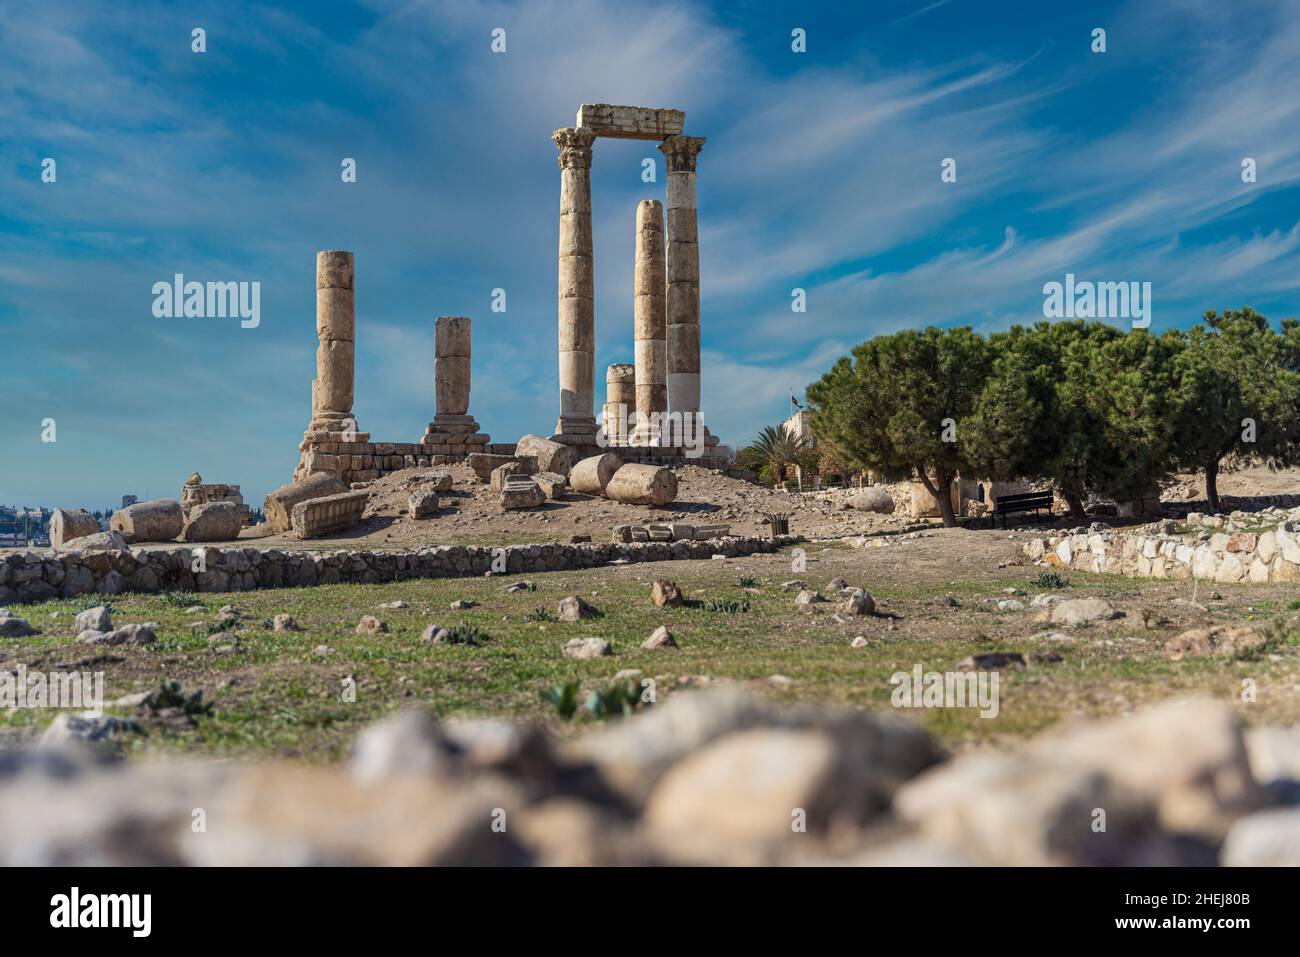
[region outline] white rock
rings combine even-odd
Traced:
[[[78,633],[89,630],[103,632],[108,632],[113,630],[109,609],[104,606],[97,606],[85,610],[77,614],[75,618],[75,629]]]
[[[1266,810],[1238,819],[1229,830],[1221,852],[1221,864],[1231,867],[1300,867],[1300,808],[1289,807],[1281,809]]]
[[[577,659],[591,659],[611,655],[612,651],[610,643],[606,640],[595,637],[585,637],[570,639],[563,648],[563,653],[565,657]]]
[[[854,589],[842,606],[847,613],[857,616],[871,615],[875,612],[876,604],[872,596],[863,589]]]
[[[1110,620],[1122,617],[1124,613],[1115,608],[1108,602],[1101,598],[1091,597],[1092,598],[1071,599],[1062,601],[1052,608],[1050,619],[1052,623],[1073,627],[1097,621]]]
[[[349,764],[349,769],[354,779],[364,784],[372,784],[396,775],[440,773],[446,770],[451,762],[445,743],[433,718],[421,711],[405,711],[365,728],[357,737]]]
[[[650,650],[662,648],[677,648],[678,645],[674,637],[669,631],[666,626],[659,626],[643,644],[642,648]]]

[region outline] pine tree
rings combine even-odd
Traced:
[[[1297,445],[1300,441],[1297,412],[1300,407],[1300,336],[1293,319],[1283,323],[1281,335],[1275,331],[1264,317],[1247,306],[1239,310],[1207,311],[1202,325],[1191,328],[1174,365],[1177,412],[1174,429],[1178,460],[1186,468],[1203,469],[1210,512],[1222,511],[1217,482],[1224,459],[1230,455],[1241,461],[1283,466],[1298,462]]]
[[[953,478],[966,466],[958,437],[988,374],[992,360],[988,343],[967,327],[942,330],[932,327],[919,331],[906,331],[860,343],[807,391],[813,431],[840,460],[859,468],[871,469],[890,479],[914,474],[935,499],[946,527],[957,524],[950,496]]]

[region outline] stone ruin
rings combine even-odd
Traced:
[[[353,413],[355,366],[355,268],[353,252],[329,250],[317,252],[316,281],[317,373],[312,385],[312,418],[299,448],[301,455],[293,476],[296,482],[319,472],[335,476],[346,486],[371,481],[383,475],[406,468],[442,465],[461,461],[477,451],[513,452],[513,446],[489,446],[490,436],[480,432],[477,422],[467,413],[470,393],[471,319],[444,315],[435,322],[435,416],[420,442],[372,442],[370,433],[360,431]]]
[[[729,537],[731,525],[717,524],[696,525],[674,522],[661,522],[638,525],[628,524],[614,525],[612,535],[613,541],[621,543],[656,541],[702,541]]]
[[[558,368],[560,411],[552,441],[572,448],[574,461],[617,447],[625,462],[665,465],[692,463],[715,468],[730,467],[734,454],[705,428],[700,412],[700,294],[695,161],[706,139],[683,135],[683,111],[583,103],[574,126],[557,130],[552,137],[559,150],[561,189],[558,271]],[[493,444],[470,414],[471,320],[465,317],[439,316],[435,331],[436,413],[420,442],[375,442],[359,428],[353,413],[355,370],[355,264],[352,252],[328,249],[317,253],[316,278],[317,373],[312,385],[312,415],[302,441],[294,481],[325,472],[349,487],[401,469],[452,464],[476,455],[518,455],[513,445]],[[599,428],[594,413],[595,312],[590,177],[592,144],[599,136],[657,141],[666,159],[666,206],[657,199],[643,199],[637,206],[634,296],[634,363],[609,366],[606,400]]]
[[[253,524],[251,508],[245,504],[239,485],[216,483],[203,484],[201,475],[196,472],[189,477],[182,489],[180,504],[183,517],[187,522],[194,507],[212,503],[229,503],[235,505],[239,514],[241,526],[247,527]]]
[[[579,459],[616,447],[626,461],[666,464],[689,462],[722,469],[732,464],[731,452],[706,430],[700,412],[700,291],[695,162],[706,138],[683,135],[683,111],[583,103],[577,112],[576,125],[553,132],[561,174],[558,306],[560,412],[553,440],[576,448]],[[667,160],[666,208],[656,199],[643,199],[637,206],[634,278],[634,364],[611,364],[607,376],[607,392],[599,430],[594,415],[595,335],[594,262],[590,178],[593,143],[601,137],[657,141]],[[696,439],[698,455],[687,451]]]

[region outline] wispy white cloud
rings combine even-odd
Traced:
[[[316,248],[353,248],[358,260],[358,419],[379,437],[418,436],[432,412],[432,318],[441,313],[475,317],[473,412],[498,441],[553,427],[556,409],[555,255],[558,178],[550,135],[586,100],[683,107],[690,132],[710,138],[700,160],[705,416],[726,441],[742,440],[783,414],[789,387],[799,392],[857,340],[905,327],[966,321],[990,329],[1040,316],[1042,282],[1071,272],[1155,282],[1157,323],[1189,320],[1210,304],[1296,289],[1297,226],[1274,215],[1272,200],[1300,183],[1300,77],[1293,64],[1300,28],[1285,2],[1126,4],[1108,18],[1114,60],[1044,62],[1042,40],[935,60],[920,45],[906,61],[870,49],[859,59],[776,68],[755,53],[741,23],[685,2],[373,0],[327,13],[236,1],[180,10],[163,2],[110,6],[76,1],[29,7],[0,34],[0,335],[38,361],[4,373],[8,428],[59,407],[77,446],[113,464],[113,483],[140,482],[146,465],[187,475],[219,435],[235,435],[219,465],[256,496],[288,476],[307,413],[314,345],[311,265]],[[652,145],[600,141],[593,169],[599,363],[630,360],[632,226],[635,201],[664,187],[640,182],[640,158],[658,156]],[[174,272],[263,282],[265,324],[252,333],[206,325],[163,327],[148,314],[150,283]],[[1132,70],[1146,58],[1158,66],[1131,75],[1141,92],[1105,121],[1059,108],[1107,68]],[[84,470],[24,466],[1,477],[14,489],[75,491],[100,481]],[[959,4],[921,4],[889,24],[888,42],[953,16]],[[114,450],[150,434],[159,446],[137,466]],[[209,54],[189,53],[189,28],[200,21],[209,27]],[[359,182],[344,188],[337,173],[343,155],[358,159]],[[39,183],[39,159],[59,158],[58,185]],[[1259,183],[1240,183],[1241,156],[1258,159]],[[809,313],[790,313],[791,287],[807,288]],[[507,29],[508,54],[490,54],[491,29]],[[487,311],[494,287],[508,290],[508,313]],[[939,162],[957,159],[958,183],[940,183]]]

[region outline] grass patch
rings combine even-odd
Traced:
[[[1076,593],[1105,595],[1125,607],[1129,618],[1075,631],[1072,642],[1029,641],[1027,636],[1053,627],[1034,620],[1038,610],[998,614],[993,601],[1040,570],[996,562],[1017,556],[1017,545],[1001,542],[989,561],[953,567],[958,545],[924,538],[902,550],[843,548],[794,573],[789,551],[726,562],[679,562],[535,574],[535,589],[509,593],[501,576],[227,593],[112,596],[114,623],[157,622],[154,645],[95,648],[75,644],[72,617],[89,596],[23,608],[41,634],[4,643],[6,660],[32,670],[62,667],[104,671],[106,699],[158,690],[160,681],[177,682],[176,695],[205,709],[201,720],[151,730],[128,744],[132,751],[233,756],[280,756],[330,762],[346,755],[358,730],[398,709],[420,705],[441,718],[486,716],[540,722],[561,737],[642,707],[638,682],[615,682],[617,672],[635,668],[654,681],[659,704],[690,687],[733,681],[774,700],[825,702],[892,713],[890,675],[914,669],[946,671],[973,652],[1056,650],[1064,661],[1002,673],[999,717],[981,720],[976,709],[920,709],[901,712],[954,746],[1031,734],[1071,716],[1116,714],[1176,695],[1207,694],[1237,703],[1244,678],[1254,678],[1262,689],[1288,689],[1300,683],[1300,641],[1294,585],[1201,585],[1201,603],[1215,589],[1224,595],[1203,612],[1171,600],[1192,598],[1192,583],[1105,575],[1071,575]],[[1169,638],[1192,625],[1281,614],[1288,622],[1253,661],[1167,660],[1162,651]],[[845,619],[832,603],[799,609],[792,593],[773,587],[734,597],[736,583],[806,579],[814,587],[839,576],[868,589],[878,602],[878,615]],[[1241,711],[1252,722],[1300,723],[1300,698],[1282,693],[1261,693],[1259,702]],[[54,717],[50,711],[0,711],[0,736],[31,737]],[[559,623],[552,612],[561,598],[581,594],[605,612],[601,618]],[[445,620],[450,601],[463,598],[477,602],[439,644],[419,641],[425,627]],[[591,636],[611,641],[613,657],[576,661],[561,654],[568,639]],[[658,608],[650,597],[655,578],[675,579],[694,607]],[[217,631],[190,625],[229,603],[245,615]],[[681,648],[645,651],[640,645],[660,624],[670,628]],[[383,618],[389,633],[357,636],[355,626],[368,613]],[[261,625],[281,612],[291,615],[304,630],[278,633]],[[1156,607],[1171,622],[1144,629],[1138,609]],[[357,682],[355,700],[345,700],[340,684],[350,676]],[[378,610],[379,605],[400,600],[410,607]],[[856,635],[866,635],[868,647],[850,648]],[[184,611],[203,604],[203,617]]]
[[[1071,587],[1071,583],[1057,572],[1053,571],[1048,571],[1040,574],[1028,583],[1032,587],[1047,589],[1062,589]]]
[[[718,599],[708,601],[705,606],[706,611],[716,613],[734,614],[748,612],[751,606],[748,598],[742,597],[733,599]]]

